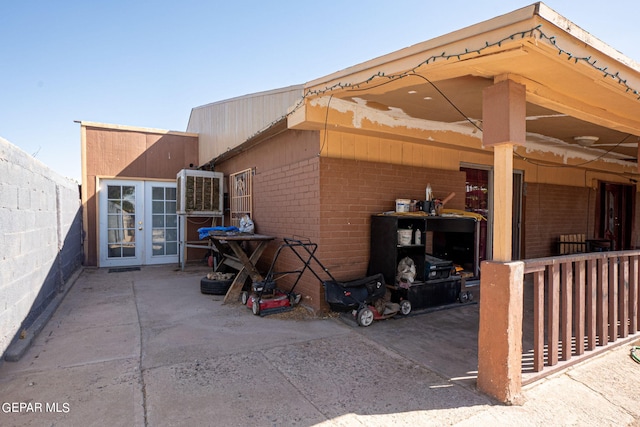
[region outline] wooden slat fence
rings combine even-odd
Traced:
[[[528,370],[539,374],[532,377],[536,379],[553,371],[549,368],[563,366],[567,362],[578,360],[583,356],[598,353],[609,345],[640,334],[640,284],[639,271],[640,250],[632,251],[604,252],[525,260],[525,286],[533,286],[527,290],[532,292],[533,307],[525,307],[524,313],[532,313],[523,321],[523,354],[532,349],[532,358]],[[523,375],[527,371],[523,363]]]

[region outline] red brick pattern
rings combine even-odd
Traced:
[[[584,234],[589,238],[594,238],[594,218],[596,210],[596,191],[592,189],[557,185],[527,183],[524,201],[523,236],[523,258],[535,258],[551,256],[557,253],[556,242],[561,234]]]
[[[293,155],[285,149],[292,140],[289,135],[281,135],[251,151],[242,154],[216,168],[226,174],[254,166],[256,172],[253,178],[254,197],[253,202],[254,218],[257,232],[275,236],[279,239],[268,247],[259,266],[263,271],[267,271],[282,237],[305,237],[318,244],[317,257],[338,281],[366,276],[369,257],[370,215],[395,209],[396,198],[423,199],[426,185],[430,183],[436,197],[444,198],[451,192],[456,192],[456,196],[447,206],[451,208],[464,209],[465,175],[458,171],[430,170],[416,167],[318,157],[296,158],[294,162],[287,163],[287,157]],[[324,291],[319,280],[310,273],[306,273],[295,289],[304,295],[304,303],[316,310],[324,309]],[[276,271],[299,269],[303,264],[286,249],[278,259]],[[284,279],[277,284],[286,289],[291,280]],[[314,270],[321,274],[321,267],[314,265]],[[298,144],[305,145],[305,141],[298,140]]]
[[[395,199],[402,198],[419,200],[424,198],[426,184],[430,184],[436,197],[443,198],[453,191],[457,194],[446,207],[464,210],[465,173],[457,171],[437,170],[387,164],[327,158],[322,158],[320,165],[320,209],[321,243],[319,251],[322,261],[338,280],[346,280],[366,276],[369,258],[370,234],[370,216],[382,212],[395,210]]]

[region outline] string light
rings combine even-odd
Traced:
[[[417,73],[418,69],[424,65],[435,62],[439,59],[449,60],[453,58],[460,60],[465,56],[474,53],[479,55],[485,50],[496,46],[501,47],[503,42],[516,40],[519,35],[520,39],[535,37],[541,40],[547,40],[551,45],[557,49],[559,56],[566,55],[568,60],[574,60],[574,63],[583,62],[602,73],[604,78],[612,78],[625,87],[625,92],[632,92],[640,101],[640,92],[627,84],[627,80],[620,77],[619,72],[612,73],[608,71],[608,67],[600,67],[596,65],[597,61],[590,56],[583,57],[574,55],[570,52],[558,46],[557,41],[555,36],[549,36],[542,31],[542,24],[528,30],[514,33],[497,41],[491,43],[487,40],[482,47],[475,49],[465,48],[463,52],[449,53],[448,55],[445,50],[439,55],[434,55],[424,60],[414,67],[401,73],[387,76],[382,72],[378,72],[362,82],[353,84],[346,84],[339,82],[323,89],[310,90],[305,93],[304,97],[323,95],[328,92],[344,89],[358,89],[379,77],[384,77],[395,80],[403,78]]]
[[[542,24],[527,30],[518,32],[493,42],[485,41],[484,45],[476,49],[465,48],[464,52],[448,53],[444,51],[438,55],[433,55],[425,59],[414,67],[401,73],[387,75],[383,72],[379,71],[363,81],[356,83],[347,83],[339,82],[323,89],[307,90],[293,108],[286,114],[270,123],[262,130],[253,134],[251,138],[268,129],[289,116],[304,105],[306,98],[313,96],[320,96],[340,90],[359,91],[374,88],[410,76],[425,77],[418,73],[418,68],[434,63],[440,59],[449,60],[453,58],[460,60],[465,56],[474,54],[479,55],[484,51],[496,46],[501,47],[504,42],[511,40],[530,38],[536,38],[540,40],[545,40],[558,50],[558,56],[566,55],[568,60],[573,60],[575,64],[583,62],[601,73],[604,79],[612,78],[625,88],[625,94],[630,92],[640,100],[640,91],[627,84],[627,80],[620,77],[619,72],[611,73],[606,66],[602,67],[597,66],[597,61],[590,56],[576,56],[558,45],[556,36],[545,34],[542,30]],[[385,79],[378,84],[371,85],[377,79]],[[434,84],[425,78],[429,83]]]

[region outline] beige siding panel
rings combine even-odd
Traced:
[[[380,157],[378,161],[381,162],[386,162],[390,161],[391,157],[391,153],[393,152],[393,145],[391,141],[383,139],[380,139],[380,154],[379,152]]]
[[[372,162],[381,162],[381,142],[379,138],[373,137],[367,137],[366,146],[367,144],[367,161]]]
[[[302,84],[272,91],[258,93],[197,107],[192,110],[187,128],[189,132],[197,133],[200,137],[199,152],[200,165],[206,163],[229,150],[234,148],[285,116],[290,108],[294,107],[302,98]]]
[[[322,133],[321,131],[322,143],[324,146],[323,150],[327,157],[337,158],[341,158],[342,154],[342,145],[340,139],[340,134],[332,132],[324,131]]]
[[[459,146],[448,148],[435,141],[420,142],[383,138],[369,135],[335,131],[320,131],[320,150],[322,157],[338,159],[376,162],[411,167],[456,171],[462,163],[493,167],[493,149],[461,151]],[[587,171],[581,168],[568,165],[557,164],[552,167],[544,166],[545,160],[525,161],[516,156],[514,160],[514,169],[524,171],[525,182],[532,183],[563,185],[574,187],[593,187],[597,181],[628,182],[619,175],[605,172]],[[551,154],[548,159],[558,160]]]
[[[342,159],[348,159],[353,160],[356,158],[355,143],[355,139],[353,135],[344,133],[346,134],[342,134],[341,143],[342,141]]]

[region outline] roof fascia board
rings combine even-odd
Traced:
[[[169,135],[188,136],[196,137],[200,136],[196,133],[151,128],[130,126],[126,125],[110,124],[96,122],[84,121],[74,121],[77,123],[86,128],[89,127],[103,129],[107,129],[125,131],[139,132],[152,134]]]
[[[543,19],[549,22],[585,44],[599,51],[609,57],[639,72],[640,72],[640,64],[599,39],[555,11],[543,3],[539,3],[537,14]]]

